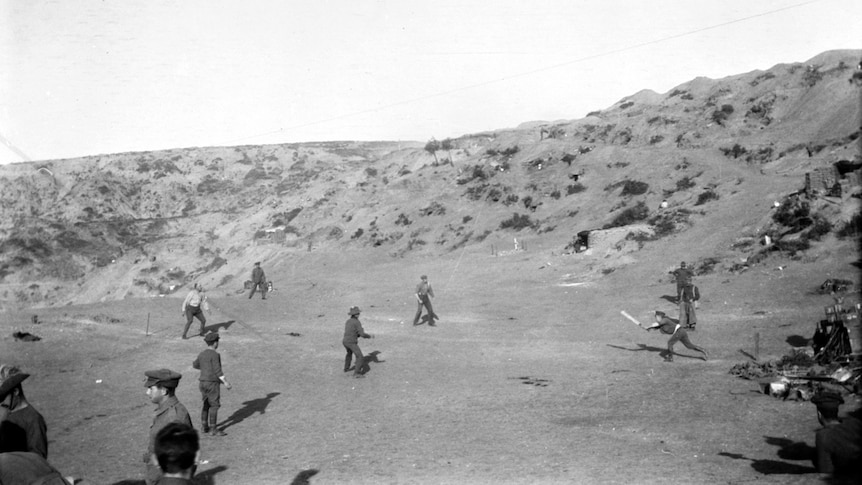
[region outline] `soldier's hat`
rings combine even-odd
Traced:
[[[177,387],[182,376],[180,373],[164,368],[161,369],[146,371],[144,375],[148,378],[145,383],[145,387],[150,387],[156,385],[167,388],[175,388]]]
[[[220,337],[219,333],[217,332],[211,332],[207,334],[206,334],[204,338],[204,341],[208,344],[214,342],[219,341]]]
[[[680,263],[680,267],[686,267],[686,262],[684,261]]]
[[[424,274],[420,276],[420,279],[425,280],[429,279],[428,278],[426,274],[425,276]]]
[[[16,388],[26,379],[31,375],[24,373],[16,373],[9,376],[4,380],[0,384],[0,400],[4,399]]]
[[[255,261],[254,266],[260,266],[261,263],[260,262],[256,262]]]
[[[349,315],[352,316],[359,315],[361,312],[360,308],[357,306],[352,306],[349,310]]]
[[[655,310],[655,315],[661,317],[666,317],[666,313],[660,310]]]
[[[840,405],[844,403],[844,401],[840,394],[832,391],[824,391],[811,398],[811,402],[815,404],[820,411],[833,411],[833,413],[837,413]]]

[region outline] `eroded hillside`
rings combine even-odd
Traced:
[[[787,64],[717,80],[697,78],[664,94],[642,91],[579,120],[526,123],[516,128],[468,135],[438,143],[341,142],[177,149],[0,166],[0,302],[9,307],[49,305],[172,293],[194,280],[229,293],[241,287],[251,262],[304,251],[379,251],[396,258],[440,254],[526,237],[540,242],[541,249],[561,254],[580,230],[639,225],[602,256],[600,263],[612,268],[630,261],[619,256],[671,241],[728,270],[763,251],[756,243],[764,234],[785,242],[783,250],[797,253],[827,237],[853,238],[858,227],[858,171],[847,174],[841,197],[813,197],[802,210],[790,203],[780,209],[797,217],[778,223],[772,205],[804,187],[806,173],[860,160],[860,51],[830,51],[803,63]]]

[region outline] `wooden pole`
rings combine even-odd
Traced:
[[[759,332],[756,332],[754,337],[754,341],[755,345],[754,354],[755,360],[759,360],[759,347],[760,341],[759,343],[760,337]]]
[[[150,320],[150,313],[148,312],[147,318],[146,335],[147,337],[148,335],[149,326]]]

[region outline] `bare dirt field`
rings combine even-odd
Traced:
[[[220,418],[227,437],[203,437],[198,483],[283,484],[302,469],[320,469],[312,483],[498,483],[816,483],[822,479],[809,462],[817,420],[812,403],[780,400],[760,393],[757,383],[728,375],[728,369],[754,351],[754,335],[760,334],[760,359],[777,358],[789,351],[794,336],[810,337],[830,298],[812,291],[826,278],[852,276],[853,248],[834,246],[830,258],[821,261],[771,259],[769,264],[738,275],[718,272],[695,278],[703,294],[694,342],[710,350],[709,362],[678,344],[675,363],[664,363],[659,355],[668,336],[642,331],[618,313],[623,309],[649,324],[654,308],[676,315],[673,283],[655,264],[635,264],[603,275],[584,272],[583,256],[561,256],[539,246],[497,258],[476,248],[411,262],[372,252],[297,253],[266,269],[277,290],[265,301],[240,294],[210,293],[209,330],[220,330],[223,365],[235,388],[224,391]],[[181,340],[180,298],[152,298],[0,314],[2,361],[17,363],[33,376],[25,382],[24,391],[49,422],[50,461],[64,473],[94,484],[142,483],[141,454],[145,449],[152,408],[143,388],[144,370],[167,367],[184,374],[177,393],[197,424],[199,411],[198,374],[190,363],[205,346],[201,338]],[[363,327],[377,338],[359,342],[364,352],[379,351],[365,380],[342,373],[342,331],[350,305],[361,306]],[[441,319],[437,327],[412,326],[415,284],[422,273],[428,274],[437,296],[433,303]],[[636,254],[642,261],[671,260],[658,246]],[[14,341],[12,330],[25,330],[43,338],[38,342]],[[844,411],[859,406],[851,400]],[[29,323],[35,313],[41,324]]]

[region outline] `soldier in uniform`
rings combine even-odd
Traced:
[[[222,370],[220,355],[217,351],[219,345],[220,335],[216,332],[211,332],[205,336],[204,340],[208,347],[199,354],[192,364],[194,368],[200,370],[199,387],[202,397],[201,425],[203,433],[208,433],[215,437],[226,436],[225,432],[216,427],[218,420],[218,410],[220,406],[220,387],[223,383],[227,389],[232,389],[231,385],[227,380]]]
[[[692,343],[689,338],[686,329],[666,316],[665,312],[655,311],[655,322],[645,330],[657,329],[663,334],[671,335],[667,345],[667,352],[664,358],[666,362],[672,362],[674,353],[673,348],[674,344],[681,341],[687,348],[701,352],[704,360],[708,360],[708,352],[704,349]]]
[[[358,318],[361,312],[358,306],[354,306],[349,309],[349,314],[350,318],[346,321],[344,334],[342,343],[346,350],[346,355],[344,363],[344,372],[348,372],[353,368],[355,378],[362,378],[368,368],[361,350],[358,345],[358,338],[373,338],[373,335],[366,333],[363,328]],[[356,354],[356,361],[355,366],[351,367],[352,356]]]
[[[426,275],[422,275],[415,294],[417,299],[417,311],[415,315],[413,325],[418,325],[421,317],[423,306],[427,309],[429,326],[436,326],[434,320],[439,318],[434,312],[431,304],[430,297],[434,297],[434,293]]]
[[[845,402],[837,392],[827,390],[815,395],[810,401],[816,405],[818,420],[823,427],[815,432],[815,440],[816,456],[813,462],[818,472],[831,474],[838,480],[847,479],[857,479],[845,483],[859,483],[862,478],[862,469],[858,466],[862,459],[862,421],[856,417],[848,416],[842,419],[838,417],[839,406]]]
[[[32,405],[26,398],[21,383],[31,375],[22,372],[18,367],[11,365],[1,365],[0,370],[0,383],[10,388],[10,401],[7,420],[21,428],[25,432],[27,440],[27,451],[35,453],[47,459],[48,451],[47,426],[44,418]]]
[[[176,389],[182,376],[181,374],[169,369],[159,369],[145,372],[146,379],[145,384],[147,395],[153,404],[157,405],[154,415],[153,422],[150,429],[147,452],[143,455],[143,460],[146,464],[146,485],[155,485],[162,475],[155,453],[155,442],[157,434],[170,423],[181,423],[192,427],[190,416],[185,406],[181,404],[175,394]]]
[[[200,323],[200,330],[199,335],[203,337],[205,330],[206,318],[204,314],[205,304],[206,298],[200,293],[204,290],[201,285],[196,283],[186,297],[182,305],[182,313],[186,318],[186,322],[182,337],[183,339],[187,339],[187,333],[194,318],[198,319]]]
[[[670,272],[675,278],[677,289],[677,302],[681,302],[683,288],[687,285],[692,283],[693,273],[687,266],[685,261],[680,263],[680,267],[675,270]]]
[[[256,262],[252,271],[251,279],[252,283],[252,287],[248,297],[250,300],[259,287],[263,300],[266,300],[267,288],[267,282],[266,277],[260,262]]]
[[[680,295],[681,297],[679,301],[679,324],[690,330],[694,331],[697,323],[697,318],[695,309],[697,308],[697,302],[700,296],[699,291],[693,284],[688,284],[684,286]]]

